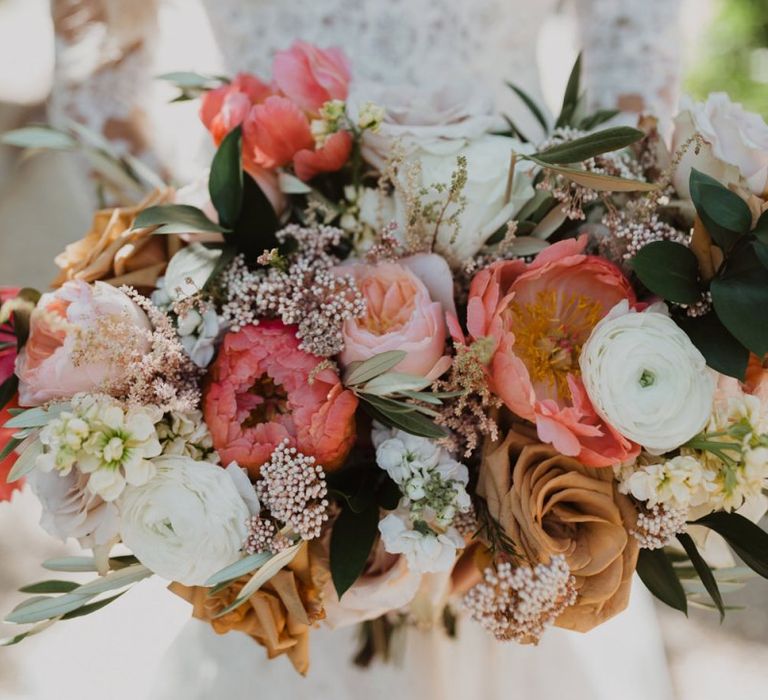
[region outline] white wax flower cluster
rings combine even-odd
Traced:
[[[378,466],[385,470],[400,489],[403,496],[396,511],[386,516],[378,525],[386,551],[405,555],[411,570],[423,572],[445,571],[452,567],[457,550],[464,546],[464,541],[452,524],[455,517],[471,508],[470,498],[465,488],[468,482],[467,467],[453,459],[447,451],[431,440],[395,430],[389,431],[376,426],[373,436]]]

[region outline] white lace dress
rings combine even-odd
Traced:
[[[340,45],[350,54],[356,77],[393,83],[412,82],[423,84],[471,75],[495,89],[502,107],[528,128],[524,111],[502,84],[511,79],[538,97],[540,68],[562,84],[575,54],[568,45],[584,45],[585,82],[594,106],[647,110],[668,117],[676,100],[678,73],[676,30],[678,0],[645,0],[640,12],[632,0],[575,0],[569,15],[557,15],[559,0],[201,0],[191,0],[53,0],[58,49],[57,85],[51,107],[54,120],[66,115],[81,120],[138,153],[150,154],[169,173],[184,176],[194,164],[187,141],[192,133],[203,139],[193,108],[165,105],[150,78],[165,70],[253,71],[267,75],[272,53],[300,38],[325,46]],[[462,621],[458,640],[448,640],[441,632],[409,632],[401,662],[360,671],[349,664],[356,642],[354,629],[317,631],[313,638],[309,678],[299,678],[284,657],[268,663],[263,649],[242,634],[217,637],[204,623],[189,620],[161,662],[153,694],[155,700],[316,698],[426,700],[566,697],[570,700],[664,700],[671,696],[662,647],[651,602],[638,582],[630,610],[586,636],[551,629],[538,648],[496,643],[470,621]],[[576,31],[570,38],[562,32],[563,16],[570,16]],[[142,643],[151,644],[151,628]]]

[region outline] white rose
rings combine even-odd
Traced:
[[[704,358],[681,329],[665,314],[652,309],[641,313],[628,311],[628,302],[621,302],[602,320],[596,325],[582,349],[580,364],[584,384],[597,413],[620,433],[654,454],[661,454],[679,447],[706,427],[712,408],[715,389],[714,373],[708,369]]]
[[[246,521],[250,515],[249,510],[227,471],[211,464],[177,456],[167,456],[154,459],[157,475],[144,486],[127,488],[120,502],[122,539],[142,563],[162,577],[188,585],[202,585],[210,576],[238,559],[242,545],[247,535]]]
[[[366,160],[380,169],[384,167],[396,143],[400,143],[406,150],[444,139],[474,139],[491,130],[495,119],[495,110],[492,96],[475,82],[453,81],[428,92],[421,87],[407,85],[401,86],[361,85],[347,102],[350,118],[357,123],[359,110],[371,102],[383,108],[384,116],[376,131],[366,131],[363,144],[363,155]]]
[[[434,142],[430,145],[424,145],[413,153],[411,158],[419,161],[421,168],[421,185],[427,188],[434,184],[450,185],[452,174],[457,170],[457,157],[464,156],[467,161],[467,182],[461,193],[467,202],[458,218],[458,230],[447,221],[459,206],[453,203],[445,212],[435,240],[434,252],[439,253],[455,266],[473,257],[493,234],[510,220],[535,193],[533,183],[537,166],[519,157],[516,163],[512,189],[506,197],[512,153],[531,153],[532,147],[508,136],[484,135],[470,142],[462,140]],[[396,218],[402,229],[406,218],[405,192],[399,186],[395,194]],[[422,201],[441,200],[445,195],[429,194]]]
[[[443,533],[425,532],[413,528],[406,512],[393,512],[382,519],[378,525],[383,545],[387,553],[404,555],[411,571],[423,573],[433,573],[450,570],[453,566],[458,550],[464,547],[464,541],[454,527]]]
[[[706,142],[697,155],[690,146],[675,172],[674,185],[680,195],[689,199],[689,178],[692,167],[708,174],[726,185],[742,183],[742,179],[755,194],[762,195],[768,184],[768,127],[762,117],[757,114],[745,111],[740,104],[732,102],[725,93],[712,93],[704,103],[692,103],[676,117],[672,148],[675,152],[691,137],[698,132]]]

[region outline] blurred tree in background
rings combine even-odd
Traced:
[[[695,53],[697,57],[688,70],[684,88],[694,99],[705,99],[708,93],[716,91],[727,91],[734,101],[742,102],[745,108],[759,113],[768,118],[768,0],[715,0],[715,11],[713,21],[701,38],[703,45],[696,47]]]

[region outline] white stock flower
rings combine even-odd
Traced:
[[[597,413],[623,436],[639,444],[652,454],[661,454],[679,447],[700,432],[706,425],[711,413],[715,389],[714,373],[708,369],[704,358],[687,336],[668,315],[652,309],[640,313],[629,311],[627,302],[621,302],[596,325],[582,349],[580,365],[584,385]]]
[[[142,485],[154,476],[155,468],[150,459],[160,454],[162,450],[154,424],[161,419],[161,413],[153,407],[133,407],[125,409],[116,401],[107,396],[79,395],[73,398],[71,411],[66,411],[43,428],[39,437],[45,450],[37,459],[37,466],[45,471],[57,470],[66,476],[74,467],[81,473],[89,475],[86,487],[89,492],[109,501],[116,501],[127,484]]]
[[[458,550],[464,547],[464,541],[454,527],[443,533],[437,533],[425,528],[418,528],[411,524],[408,513],[393,512],[389,514],[378,523],[384,549],[391,554],[402,554],[406,559],[410,570],[422,573],[433,573],[451,570],[453,566]]]
[[[681,196],[690,197],[689,184],[690,171],[692,167],[706,173],[725,184],[742,184],[742,178],[754,194],[763,195],[768,184],[768,126],[760,115],[746,111],[740,104],[732,102],[726,93],[711,93],[704,103],[691,103],[675,118],[675,129],[672,146],[675,151],[698,132],[706,142],[696,155],[694,151],[695,146],[691,145],[675,171],[674,184]]]
[[[226,469],[183,457],[165,456],[154,459],[157,475],[143,486],[127,488],[119,502],[121,517],[121,533],[123,541],[143,564],[161,577],[188,585],[201,585],[216,572],[237,560],[247,533],[248,508]]]
[[[213,446],[212,437],[200,410],[189,412],[172,412],[164,417],[162,421],[157,424],[156,429],[162,448],[162,454],[167,455],[186,456],[198,461],[205,461],[218,464],[219,458]]]

